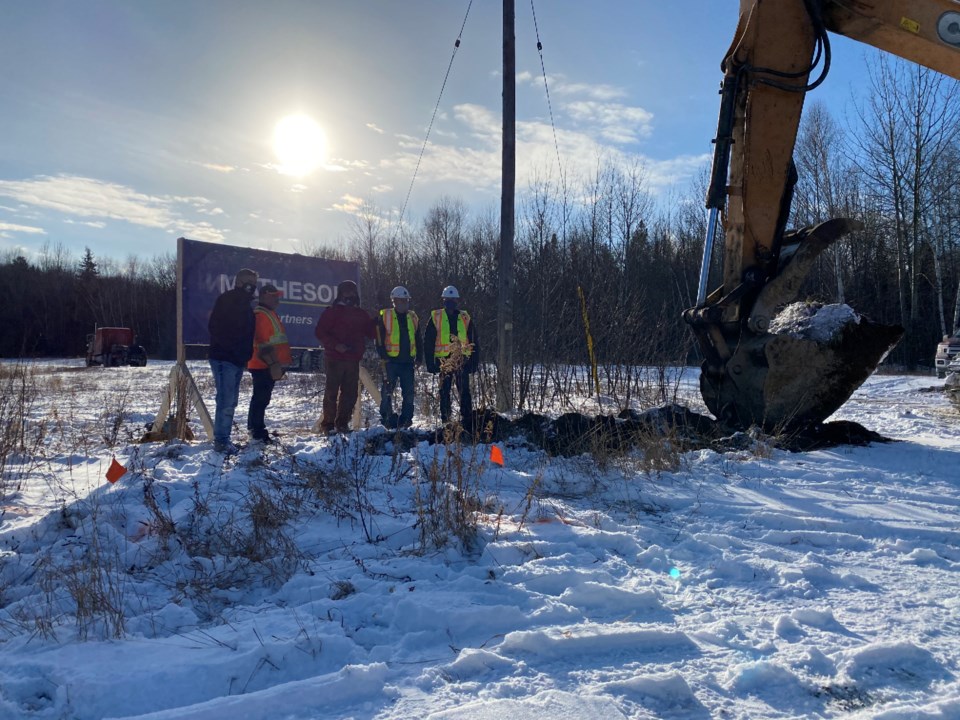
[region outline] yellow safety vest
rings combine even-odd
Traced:
[[[451,353],[449,318],[444,308],[432,311],[432,318],[437,332],[434,353],[434,357],[448,357]],[[470,322],[469,314],[461,310],[458,315],[457,326],[457,336],[460,341],[463,356],[469,356],[472,352],[472,346],[468,342],[468,336],[467,332]]]
[[[386,335],[383,340],[385,350],[388,357],[398,357],[400,352],[400,325],[398,321],[398,314],[394,308],[387,308],[380,311]],[[418,327],[418,316],[411,310],[407,312],[411,320],[407,325],[409,334],[410,356],[416,358],[416,331]]]

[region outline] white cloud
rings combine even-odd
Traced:
[[[652,133],[653,114],[639,107],[632,107],[614,103],[601,103],[593,101],[575,101],[564,106],[567,113],[579,125],[595,128],[600,137],[615,144],[630,144]]]
[[[565,83],[561,82],[550,86],[553,93],[559,96],[570,96],[577,95],[584,96],[598,102],[605,102],[627,97],[626,91],[618,87],[607,85],[591,85],[579,83]]]
[[[211,204],[212,204],[212,201],[201,196],[170,196],[165,199],[178,203],[189,204],[199,209]]]
[[[353,215],[360,215],[364,202],[362,198],[352,195],[346,194],[341,197],[341,202],[335,203],[334,202],[333,209]]]
[[[653,114],[643,108],[625,105],[616,101],[627,97],[626,90],[616,86],[600,84],[569,83],[563,75],[547,76],[551,94],[562,100],[556,107],[562,111],[559,121],[563,114],[579,126],[587,128],[604,141],[615,144],[628,144],[649,136],[652,132]],[[517,76],[535,90],[542,92],[543,78],[526,73]]]
[[[126,186],[85,177],[66,175],[40,176],[27,180],[0,180],[0,197],[9,197],[25,205],[58,212],[68,216],[64,221],[100,228],[106,227],[106,221],[117,220],[144,227],[170,231],[186,226],[199,228],[195,236],[222,242],[222,232],[205,221],[192,225],[181,216],[181,208],[208,215],[221,215],[223,211],[206,198],[195,196],[156,196],[144,194]]]
[[[5,196],[27,204],[81,217],[98,217],[125,221],[141,226],[165,229],[171,227],[175,219],[168,206],[170,200],[144,195],[124,186],[83,177],[62,175],[54,177],[40,176],[32,180],[16,181],[0,181],[0,196]]]
[[[194,240],[219,243],[226,243],[226,238],[224,232],[208,223],[204,222],[189,224],[180,224],[181,235]]]
[[[101,229],[106,227],[106,223],[102,221],[77,221],[70,219],[64,220],[64,224],[75,225],[80,225],[89,227],[97,229]]]
[[[199,162],[198,165],[207,169],[220,173],[227,174],[235,172],[238,169],[234,166],[221,164]]]
[[[384,134],[384,130],[378,127],[375,123],[371,122],[370,123],[366,123],[366,127],[379,134]]]
[[[0,233],[5,237],[11,237],[7,233],[15,232],[15,233],[38,234],[46,234],[45,230],[41,228],[16,224],[0,222]]]
[[[710,152],[698,155],[685,155],[670,159],[657,161],[647,160],[645,164],[648,173],[647,179],[653,189],[665,189],[694,177],[705,165],[709,163],[712,157]]]
[[[502,120],[500,114],[480,105],[472,104],[463,104],[454,107],[454,115],[455,119],[466,124],[469,128],[472,135],[481,138],[486,142],[495,142],[499,145],[502,134]]]
[[[597,101],[607,102],[627,97],[627,93],[625,89],[615,86],[603,84],[592,84],[567,82],[565,75],[551,75],[547,74],[547,85],[551,94],[560,97],[570,97],[575,96]],[[542,93],[544,82],[543,75],[539,74],[535,75],[529,72],[522,72],[517,74],[517,82],[528,86]]]

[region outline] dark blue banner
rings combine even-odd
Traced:
[[[180,260],[183,274],[182,295],[184,345],[209,345],[208,320],[217,296],[233,287],[236,272],[244,267],[254,270],[259,274],[259,285],[272,284],[284,292],[277,312],[284,323],[291,347],[314,348],[318,346],[314,331],[319,316],[333,301],[337,285],[344,280],[353,280],[359,285],[359,268],[358,263],[317,258],[294,254],[266,251],[191,240],[181,239],[182,256]]]

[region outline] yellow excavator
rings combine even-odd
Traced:
[[[852,219],[834,219],[801,230],[786,231],[796,173],[792,160],[805,94],[822,82],[830,65],[830,32],[842,34],[960,80],[960,0],[741,0],[739,21],[734,40],[722,63],[721,105],[707,205],[710,212],[696,307],[683,312],[702,350],[701,394],[709,410],[725,425],[742,429],[756,424],[768,430],[786,431],[819,424],[839,408],[876,368],[901,337],[904,328],[877,324],[854,313],[827,338],[780,331],[774,321],[779,310],[796,301],[807,273],[823,249],[860,225]],[[721,217],[724,249],[722,285],[706,294],[712,250]]]

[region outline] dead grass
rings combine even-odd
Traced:
[[[23,479],[34,469],[42,454],[42,450],[47,433],[47,418],[37,418],[35,411],[40,392],[37,386],[35,375],[24,363],[17,362],[11,365],[0,365],[0,502],[21,489]]]
[[[477,445],[464,446],[462,428],[456,424],[444,429],[444,442],[435,444],[428,458],[418,457],[418,472],[415,478],[415,504],[421,551],[445,547],[454,539],[468,550],[475,548],[478,531],[478,514],[484,505],[480,499],[480,479],[483,472],[482,462],[484,458]]]

